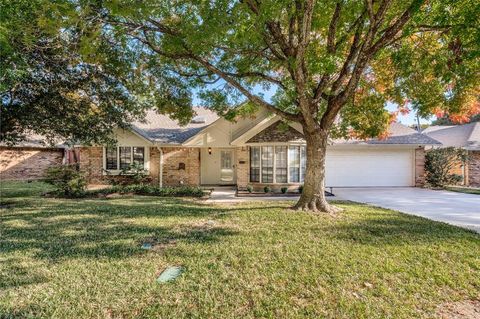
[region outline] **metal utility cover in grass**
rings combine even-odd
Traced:
[[[173,266],[171,267],[167,267],[160,275],[157,279],[158,284],[159,283],[164,283],[175,280],[175,279],[183,273],[184,269],[184,267],[178,266]]]
[[[143,243],[145,244],[142,244],[141,248],[146,250],[150,250],[152,248],[152,244],[148,243]]]

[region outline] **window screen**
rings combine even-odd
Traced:
[[[274,155],[273,150],[273,146],[262,146],[261,162],[262,166],[261,175],[262,173],[262,183],[273,183],[273,175],[274,173],[273,168],[274,160],[273,162]]]
[[[120,169],[127,169],[130,167],[131,161],[131,147],[119,147],[120,167]]]
[[[250,150],[250,182],[260,182],[260,148],[258,147],[251,147]]]
[[[117,148],[115,147],[109,147],[107,148],[106,149],[106,169],[109,170],[114,170],[118,169],[117,152]]]
[[[298,183],[300,180],[300,150],[299,146],[289,146],[289,151],[288,155],[289,161],[289,172],[290,182],[294,183]]]
[[[286,183],[287,181],[287,147],[285,146],[276,146],[275,149],[275,182],[278,183]]]
[[[145,151],[144,147],[133,147],[133,162],[137,164],[142,168],[144,167],[144,163]]]

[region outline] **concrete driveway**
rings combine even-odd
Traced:
[[[433,220],[440,221],[467,228],[480,232],[480,195],[466,194],[447,191],[442,191],[413,188],[393,187],[395,188],[337,188],[332,190],[338,199],[343,199],[370,204],[428,218]]]

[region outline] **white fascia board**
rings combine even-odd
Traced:
[[[277,115],[273,115],[275,116],[267,117],[256,125],[232,141],[231,142],[230,144],[234,146],[239,146],[243,145],[251,138],[260,132],[264,129],[280,120],[282,118],[281,117]]]

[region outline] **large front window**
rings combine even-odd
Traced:
[[[306,164],[306,157],[305,146],[295,145],[286,146],[285,144],[281,146],[266,146],[250,147],[250,182],[273,183],[303,183],[305,174]]]
[[[107,147],[104,149],[105,155],[105,162],[104,169],[116,171],[125,169],[129,169],[133,163],[137,164],[141,168],[145,168],[145,148],[143,147],[119,146],[121,147]]]

